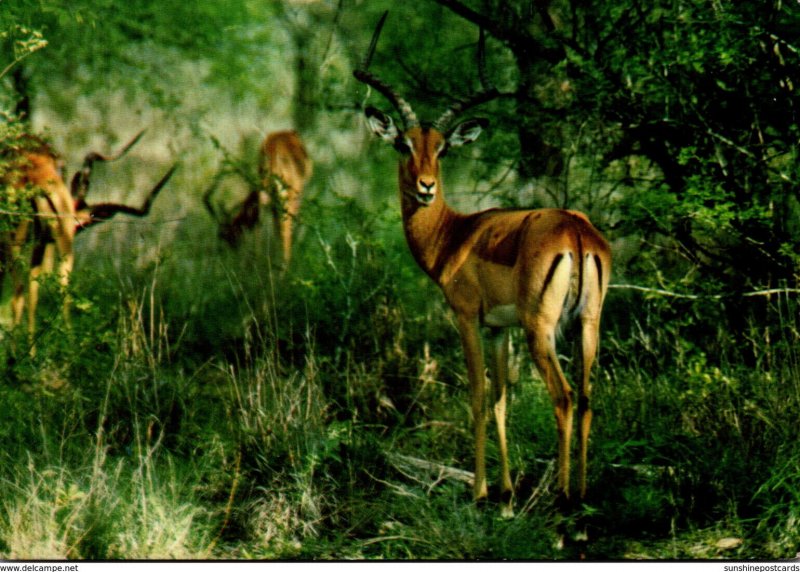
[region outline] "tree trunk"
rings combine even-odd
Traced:
[[[31,91],[30,84],[24,70],[24,66],[18,64],[12,71],[12,80],[14,89],[18,96],[15,106],[14,112],[16,116],[26,123],[30,123],[31,117]]]
[[[307,133],[316,125],[317,100],[319,95],[319,69],[320,63],[315,56],[317,50],[314,44],[314,35],[317,30],[311,29],[301,29],[297,28],[292,34],[295,51],[294,65],[295,69],[295,90],[293,110],[293,126],[299,133]]]
[[[519,82],[517,88],[517,116],[519,120],[517,131],[520,148],[520,157],[518,173],[521,178],[530,180],[557,177],[562,174],[564,167],[564,158],[562,142],[565,138],[562,130],[564,125],[559,119],[561,102],[556,100],[563,95],[559,93],[559,80],[552,75],[551,64],[530,58],[527,53],[515,53],[519,74]]]

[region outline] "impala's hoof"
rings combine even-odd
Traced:
[[[514,514],[513,505],[513,490],[505,490],[501,492],[501,498],[500,502],[501,510],[501,517],[505,519],[513,518]]]

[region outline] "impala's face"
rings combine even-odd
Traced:
[[[401,187],[405,193],[424,206],[430,205],[436,198],[440,174],[439,159],[444,153],[447,145],[444,136],[439,132],[430,128],[414,127],[405,132],[397,135],[394,146],[402,155],[400,163],[400,173]]]
[[[476,139],[486,124],[485,120],[473,119],[461,123],[446,135],[434,128],[425,126],[414,126],[405,131],[399,131],[391,118],[374,108],[367,108],[366,113],[369,126],[375,134],[393,145],[396,150],[402,154],[400,162],[400,188],[402,193],[422,206],[429,206],[434,202],[440,190],[440,160],[450,147],[456,147],[470,143]]]

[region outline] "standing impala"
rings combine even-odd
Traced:
[[[278,241],[281,264],[285,269],[291,260],[293,227],[294,222],[299,212],[304,187],[311,175],[313,167],[312,162],[299,135],[291,129],[268,134],[259,148],[259,166],[260,188],[252,190],[244,200],[230,213],[216,210],[209,199],[219,181],[219,176],[204,195],[203,199],[206,207],[219,226],[219,235],[233,247],[237,246],[245,229],[252,229],[258,223],[261,206],[270,206],[274,235]]]
[[[475,118],[450,127],[458,113],[498,95],[494,88],[486,88],[482,40],[479,49],[479,68],[484,89],[450,108],[432,124],[420,123],[409,104],[385,83],[367,71],[384,19],[380,20],[366,58],[354,76],[386,97],[399,113],[404,126],[398,128],[391,117],[372,107],[366,109],[367,122],[372,131],[400,152],[399,186],[403,226],[409,247],[417,263],[441,289],[455,314],[468,370],[475,443],[475,471],[473,495],[477,501],[487,497],[485,453],[487,403],[480,326],[488,327],[492,389],[491,400],[496,423],[500,454],[502,514],[513,515],[513,492],[506,440],[506,389],[508,373],[508,326],[521,326],[526,332],[530,353],[551,397],[555,410],[558,439],[558,487],[563,500],[569,499],[570,455],[573,419],[573,392],[560,366],[556,350],[556,334],[568,321],[577,320],[580,326],[580,379],[578,403],[578,485],[581,498],[585,497],[587,450],[592,414],[590,407],[590,374],[597,348],[600,317],[611,268],[611,255],[608,243],[581,212],[556,209],[518,210],[492,209],[472,214],[460,214],[448,206],[443,194],[439,161],[448,149],[474,142],[488,122]]]
[[[7,169],[0,183],[15,189],[36,188],[31,200],[34,213],[30,216],[20,216],[18,220],[11,219],[11,229],[0,232],[0,290],[8,266],[13,281],[12,306],[13,325],[17,326],[22,320],[26,291],[28,300],[28,328],[32,354],[34,353],[35,315],[38,302],[39,279],[53,269],[56,252],[59,258],[58,275],[62,288],[66,289],[74,262],[73,242],[76,234],[95,224],[105,221],[120,213],[141,217],[146,216],[155,198],[174,172],[173,166],[148,194],[141,208],[113,203],[97,203],[90,206],[86,201],[93,162],[114,160],[124,155],[141,136],[141,132],[116,155],[104,155],[93,152],[87,154],[82,169],[74,175],[70,190],[66,185],[61,173],[62,161],[56,152],[39,137],[24,134],[16,142],[6,143],[2,153],[11,163],[11,168]],[[19,264],[22,248],[29,240],[33,243],[30,264],[26,280],[21,274]],[[69,322],[69,297],[65,294],[63,310],[65,321]]]
[[[275,235],[279,237],[283,267],[288,266],[292,253],[292,241],[293,223],[299,212],[303,187],[312,174],[312,163],[301,140],[295,131],[287,130],[269,134],[265,139],[260,149],[260,161],[259,170],[266,196],[262,195],[262,203],[270,205]]]

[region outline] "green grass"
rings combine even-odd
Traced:
[[[174,248],[152,253],[140,264],[136,250],[99,254],[77,274],[73,286],[76,301],[71,332],[60,322],[56,292],[49,291],[41,303],[41,335],[35,360],[4,344],[0,429],[0,558],[481,559],[762,558],[793,557],[800,545],[800,452],[795,421],[800,399],[797,301],[785,295],[761,302],[761,317],[745,332],[728,332],[697,308],[686,309],[683,320],[661,300],[632,299],[616,290],[609,299],[596,378],[589,495],[582,514],[592,540],[586,545],[559,550],[552,472],[556,433],[550,401],[516,335],[510,420],[512,467],[517,486],[516,517],[501,520],[494,504],[474,507],[468,484],[447,471],[472,469],[472,446],[465,370],[454,326],[437,290],[409,259],[395,214],[376,215],[346,198],[308,204],[303,216],[321,224],[305,227],[294,268],[282,283],[258,253],[258,235],[237,254],[216,243],[209,221],[176,230]],[[497,475],[497,453],[493,441],[488,448],[490,478]],[[429,463],[431,470],[398,462],[398,455]],[[696,333],[700,318],[712,324],[710,337]]]

